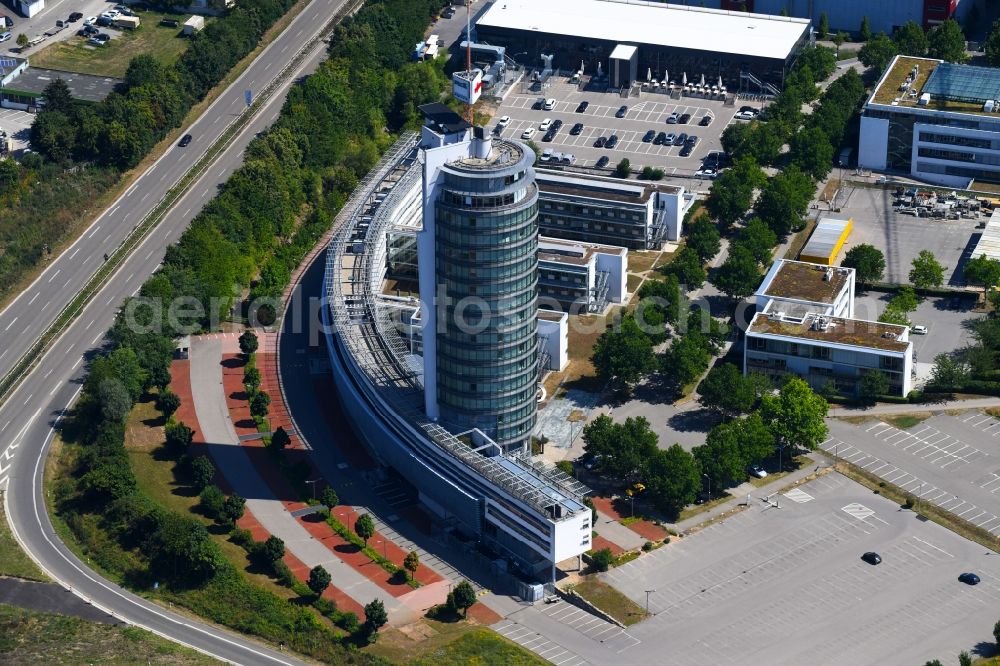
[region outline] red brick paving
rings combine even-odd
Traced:
[[[173,360],[170,368],[171,378],[170,388],[180,399],[180,406],[174,415],[174,419],[185,424],[194,430],[194,442],[203,443],[194,405],[190,380],[190,360]]]
[[[611,550],[612,554],[616,556],[621,554],[626,551],[620,546],[598,534],[592,537],[592,551],[598,551],[608,547]]]
[[[615,501],[610,498],[598,496],[592,496],[592,500],[596,508],[601,512],[619,521],[625,518],[615,507],[613,502]]]
[[[628,528],[650,541],[661,541],[668,535],[665,529],[648,520],[641,520],[628,525]]]
[[[482,625],[491,625],[500,621],[503,617],[482,603],[478,602],[469,608],[467,614],[469,618]]]

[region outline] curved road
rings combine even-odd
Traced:
[[[277,118],[285,93],[295,78],[314,70],[325,54],[325,44],[319,41],[232,144],[206,171],[130,256],[0,408],[0,478],[7,513],[15,535],[31,556],[52,578],[96,606],[120,619],[229,662],[243,664],[298,664],[302,662],[236,634],[183,616],[146,601],[99,576],[62,544],[52,528],[42,495],[44,464],[57,422],[77,397],[84,374],[84,358],[99,346],[122,301],[134,292],[159,265],[167,245],[176,241],[198,210],[214,195],[216,189],[241,162],[244,148],[254,136]],[[343,0],[313,0],[291,24],[189,129],[195,140],[188,149],[171,149],[161,158],[19,297],[0,320],[0,351],[6,364],[41,333],[52,317],[94,271],[103,253],[118,243],[181,174],[195,162],[244,104],[243,89],[257,89],[267,83],[298,50],[324,27]]]

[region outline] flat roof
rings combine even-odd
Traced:
[[[538,258],[540,262],[561,263],[576,265],[587,265],[595,254],[614,254],[619,256],[627,254],[627,248],[614,246],[579,242],[540,236],[538,240]]]
[[[554,172],[536,169],[536,184],[542,192],[550,192],[569,195],[603,199],[625,203],[645,204],[656,190],[652,186],[632,182],[591,177],[565,175],[560,172]],[[681,188],[673,188],[675,192]]]
[[[897,56],[880,79],[866,105],[875,104],[904,108],[908,111],[941,111],[983,115],[996,119],[997,114],[983,111],[983,101],[968,101],[995,89],[996,100],[1000,95],[1000,78],[996,69],[966,65],[953,65],[939,60],[906,56]],[[928,104],[919,104],[920,98],[925,92],[931,96]],[[916,77],[911,76],[916,66]],[[936,74],[943,66],[942,75]]]
[[[971,258],[978,258],[985,255],[989,259],[1000,260],[1000,209],[994,209],[992,214],[985,227],[975,248],[971,254]]]
[[[614,49],[610,55],[610,59],[629,60],[637,53],[637,47],[630,45],[622,44],[618,44]]]
[[[810,21],[806,19],[700,8],[630,0],[501,0],[489,7],[475,23],[480,26],[576,37],[582,39],[686,49],[785,60],[808,29]]]
[[[811,263],[779,259],[775,261],[758,290],[759,295],[826,304],[832,304],[847,284],[851,269],[832,267]],[[828,271],[833,273],[827,280]]]
[[[39,68],[29,65],[27,69],[7,85],[4,90],[14,92],[23,92],[39,94],[43,93],[46,86],[56,79],[62,79],[67,85],[73,98],[91,102],[101,102],[122,83],[121,79],[57,70]]]
[[[842,239],[852,225],[851,220],[846,218],[824,218],[818,223],[805,246],[800,252],[800,256],[812,258],[828,257],[832,260],[832,255],[835,249],[839,249],[837,245],[842,245]]]
[[[763,313],[757,313],[751,323],[747,333],[787,337],[811,340],[898,353],[905,353],[911,344],[904,339],[908,336],[907,327],[864,320],[813,315],[809,315],[801,319],[781,318]],[[818,325],[820,318],[827,323],[825,330]]]

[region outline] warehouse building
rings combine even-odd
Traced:
[[[962,21],[977,0],[879,0],[875,3],[871,0],[709,0],[705,6],[775,15],[782,14],[809,19],[817,26],[822,14],[826,14],[831,30],[855,33],[859,30],[863,18],[867,16],[873,33],[880,31],[890,35],[897,28],[910,21],[917,23],[928,29],[950,18]]]
[[[864,106],[861,119],[858,158],[859,167],[880,171],[903,173],[924,181],[950,187],[967,188],[974,180],[1000,183],[1000,69],[947,63],[932,59],[897,56],[887,69]]]
[[[853,219],[827,218],[820,221],[817,225],[799,256],[800,261],[833,266],[853,227]]]
[[[509,52],[523,52],[532,61],[544,54],[554,55],[553,67],[575,70],[584,61],[586,73],[597,73],[599,64],[606,72],[613,67],[619,74],[614,87],[623,87],[625,77],[650,69],[658,73],[672,72],[678,81],[685,73],[689,79],[703,75],[712,80],[720,78],[731,91],[754,80],[780,87],[797,54],[810,40],[809,20],[803,19],[631,0],[499,0],[482,13],[476,23],[477,41],[506,46]],[[619,45],[636,48],[635,56],[627,49],[618,49]]]

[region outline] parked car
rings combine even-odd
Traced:
[[[686,124],[690,121],[691,117],[692,116],[688,113],[683,113],[678,119],[678,124]]]
[[[105,42],[109,41],[113,38],[110,34],[106,33],[100,33],[96,35],[96,38],[100,40]]]
[[[532,108],[534,110],[541,110],[546,102],[545,98],[539,98],[533,103]]]
[[[679,157],[689,157],[693,150],[693,146],[690,144],[684,144],[679,153]]]
[[[766,471],[758,464],[755,464],[748,467],[749,474],[757,478],[766,478],[768,475]]]
[[[712,120],[712,116],[710,115],[704,115],[699,122],[700,127],[701,126],[708,126],[711,124]]]
[[[698,136],[693,134],[688,136],[686,140],[685,139],[685,144],[693,147],[696,146],[699,140]]]
[[[699,178],[709,179],[714,180],[718,175],[717,170],[713,168],[703,168],[695,172],[695,176]]]
[[[563,153],[560,158],[560,162],[563,164],[571,164],[575,163],[576,159],[574,155],[570,153]]]
[[[872,552],[866,552],[862,555],[861,559],[866,562],[872,565],[877,565],[881,563],[882,559],[878,553]]]
[[[453,17],[456,13],[453,7],[449,6],[450,7],[445,8],[441,14],[441,18],[449,19]]]
[[[594,147],[601,148],[605,147],[607,140],[605,137],[601,136],[596,139],[594,143]]]
[[[556,104],[556,100],[552,98],[549,98],[544,101],[543,108],[545,110],[552,110]]]
[[[664,131],[659,132],[654,140],[654,145],[663,145],[667,144],[667,135]]]
[[[548,162],[552,159],[553,149],[551,148],[545,148],[542,152],[539,158],[540,162]]]
[[[587,101],[581,101],[579,105],[577,106],[576,111],[578,113],[582,113],[586,111],[589,106],[589,102]]]
[[[95,46],[105,46],[108,40],[103,40],[95,36],[88,39],[88,43]]]
[[[977,585],[981,580],[977,574],[969,572],[961,574],[958,578],[959,581],[964,583],[968,585]]]
[[[185,147],[189,145],[192,141],[192,134],[185,134],[180,140],[178,144],[181,147]]]
[[[509,124],[511,120],[510,117],[505,115],[500,118],[497,123],[494,130],[495,134],[500,134]]]
[[[84,25],[91,25],[95,24],[97,20],[98,20],[96,16],[90,16],[84,20]]]
[[[536,128],[528,128],[521,133],[521,138],[525,140],[529,140],[533,138],[536,132]]]
[[[612,134],[608,139],[605,145],[605,147],[609,149],[613,149],[618,143],[619,139],[617,135]]]
[[[4,42],[10,40],[12,37],[12,33],[8,31],[9,32],[3,32],[0,36],[0,42]]]
[[[572,135],[577,135],[581,134],[584,128],[583,123],[577,123],[571,128],[570,133]]]
[[[539,124],[539,130],[543,132],[547,131],[551,127],[552,123],[552,118],[546,118]]]
[[[80,12],[72,12],[68,18],[69,22],[74,22],[78,21],[83,18],[83,14]]]
[[[2,27],[9,28],[13,27],[14,23],[13,19],[8,16],[4,15],[3,20]]]
[[[666,133],[663,140],[664,145],[673,145],[676,137],[675,133]]]
[[[563,125],[563,121],[560,119],[555,119],[552,123],[552,129],[559,130]]]
[[[666,121],[667,123],[668,124],[677,124],[679,116],[678,112],[674,112],[669,115]]]
[[[685,133],[680,133],[674,138],[673,143],[674,146],[680,146],[684,145],[688,135]]]
[[[647,143],[651,142],[655,139],[656,135],[656,130],[648,130],[643,137],[642,141]]]
[[[622,105],[615,114],[617,118],[624,118],[627,113],[628,109],[627,105]]]
[[[112,18],[102,15],[95,20],[94,24],[98,26],[104,27],[108,27],[112,25],[114,20]]]
[[[598,160],[595,165],[596,168],[604,168],[609,164],[609,159],[607,155],[601,156]]]
[[[925,325],[913,325],[910,330],[915,334],[919,334],[922,335],[927,334],[928,330]]]
[[[551,128],[547,131],[546,131],[542,138],[542,142],[550,142],[556,137],[557,131],[553,128]]]

